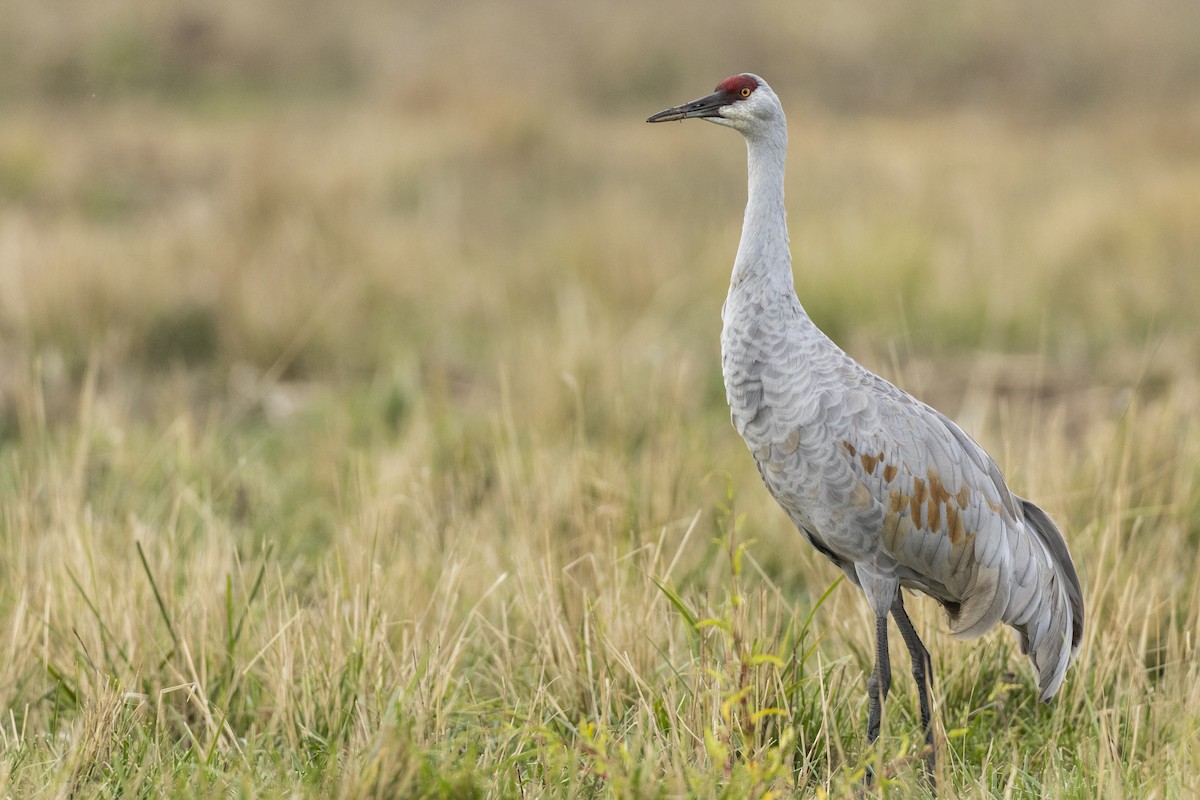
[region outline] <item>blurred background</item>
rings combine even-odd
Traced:
[[[580,335],[582,348],[699,349],[697,367],[715,376],[716,321],[745,199],[742,144],[714,129],[650,128],[640,122],[652,111],[704,94],[725,75],[750,70],[766,76],[786,104],[793,140],[787,187],[800,296],[818,321],[862,359],[994,351],[1049,354],[1056,373],[1139,370],[1151,344],[1165,363],[1196,359],[1193,314],[1200,296],[1200,8],[1186,0],[1046,4],[1032,2],[920,3],[885,9],[869,3],[652,4],[360,2],[336,12],[317,2],[50,4],[11,0],[0,36],[0,305],[5,385],[31,356],[76,372],[89,357],[147,379],[180,366],[224,381],[269,373],[276,379],[353,379],[391,370],[406,381],[457,384],[527,351],[528,339]]]

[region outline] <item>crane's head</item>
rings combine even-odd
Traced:
[[[657,113],[646,120],[651,123],[697,118],[734,128],[748,135],[783,121],[782,108],[776,95],[761,77],[748,73],[742,73],[723,80],[710,95]]]

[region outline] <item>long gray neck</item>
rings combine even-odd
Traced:
[[[787,143],[786,125],[782,121],[761,134],[747,135],[748,159],[748,197],[742,233],[735,261],[731,283],[734,288],[747,284],[782,281],[793,286],[784,199],[784,178]]]

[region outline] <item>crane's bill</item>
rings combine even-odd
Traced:
[[[652,123],[681,120],[693,118],[719,117],[721,108],[730,104],[730,97],[725,91],[720,91],[682,105],[664,110],[649,117],[646,122]]]

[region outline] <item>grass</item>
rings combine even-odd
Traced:
[[[894,12],[857,4],[693,7],[599,9],[372,3],[318,25],[281,3],[150,9],[114,0],[65,13],[19,0],[0,36],[0,677],[0,794],[13,797],[859,797],[866,765],[886,777],[870,795],[921,796],[916,699],[903,652],[878,749],[865,746],[865,688],[873,626],[860,595],[789,529],[728,423],[717,353],[719,314],[744,203],[744,153],[735,135],[705,125],[644,127],[639,120],[744,68],[763,73],[786,101],[791,127],[788,194],[798,291],[816,320],[858,358],[961,421],[996,457],[1015,490],[1044,504],[1063,525],[1084,582],[1088,624],[1082,654],[1053,705],[1038,705],[1027,665],[1007,633],[956,643],[927,600],[908,603],[933,655],[943,794],[967,797],[1188,797],[1200,790],[1200,587],[1200,428],[1196,427],[1200,232],[1200,45],[1194,4],[1161,0],[1157,13],[1133,13],[1123,4],[986,3],[949,14],[940,3]]]

